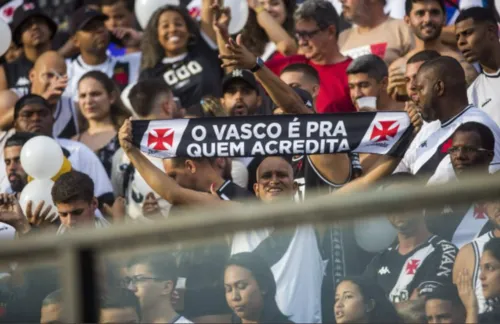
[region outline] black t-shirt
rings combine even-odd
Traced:
[[[242,200],[251,198],[255,196],[250,192],[246,189],[239,186],[230,180],[226,180],[226,181],[217,191],[217,193],[222,200]]]
[[[433,234],[428,240],[406,255],[401,255],[398,250],[398,244],[396,243],[391,246],[385,251],[377,255],[366,268],[364,275],[376,281],[384,290],[389,299],[394,303],[403,302],[409,300],[412,294],[416,289],[420,295],[425,295],[432,292],[437,288],[445,286],[452,285],[452,271],[458,249],[451,243]]]
[[[146,69],[140,73],[139,80],[162,77],[172,89],[175,97],[179,98],[183,107],[188,108],[200,102],[203,96],[212,95],[219,98],[222,94],[222,89],[221,84],[223,73],[217,51],[211,48],[202,37],[198,37],[197,43],[185,56],[176,60],[172,60],[165,58],[152,68]]]
[[[34,67],[34,63],[30,61],[23,55],[16,60],[10,63],[5,63],[4,67],[7,83],[9,89],[15,89],[21,91],[21,93],[28,93],[30,89],[29,72]]]

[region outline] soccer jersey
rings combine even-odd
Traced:
[[[469,103],[483,110],[500,126],[500,95],[497,90],[500,89],[500,69],[496,73],[490,74],[483,71],[468,88],[467,92]]]
[[[230,180],[226,180],[219,188],[216,192],[221,199],[224,200],[238,200],[250,198],[256,197],[253,194],[247,190],[246,189],[239,186],[232,181]]]
[[[197,41],[197,45],[187,53],[173,58],[165,58],[155,66],[142,71],[140,75],[141,80],[152,78],[163,78],[172,89],[174,96],[179,98],[183,107],[188,108],[199,103],[203,96],[210,95],[217,97],[221,97],[222,93],[221,80],[222,82],[223,73],[218,56],[215,45],[210,43],[209,39],[202,34]]]
[[[493,238],[495,237],[493,231],[491,231],[485,234],[484,234],[471,242],[474,254],[474,267],[473,271],[472,280],[479,307],[479,314],[483,313],[489,310],[486,300],[483,294],[481,281],[480,280],[480,260],[483,254],[484,248],[486,244]]]
[[[408,172],[418,176],[428,181],[428,183],[444,183],[456,178],[451,162],[448,150],[452,143],[451,137],[457,128],[461,125],[468,122],[475,122],[480,123],[488,127],[492,132],[495,138],[495,154],[490,169],[492,173],[499,169],[500,165],[500,128],[485,112],[471,105],[469,105],[456,116],[441,124],[438,120],[424,125],[413,141],[395,172]]]
[[[19,58],[12,62],[4,64],[4,68],[7,85],[8,89],[17,89],[21,91],[29,91],[31,84],[29,78],[29,74],[34,65],[34,63],[26,58],[23,54]]]
[[[387,20],[368,32],[360,33],[358,27],[354,26],[342,32],[339,36],[339,46],[342,54],[350,57],[354,59],[364,55],[371,54],[378,56],[384,60],[389,65],[397,59],[406,55],[414,46],[414,36],[410,29],[402,20],[389,18]]]
[[[438,215],[430,214],[426,214],[426,221],[428,229],[433,233],[451,242],[460,249],[464,245],[469,243],[478,237],[491,230],[491,225],[488,221],[485,205],[478,203],[470,205],[463,205],[459,204],[453,205],[447,205],[440,211]]]
[[[101,71],[114,80],[122,91],[128,84],[137,82],[140,67],[141,53],[133,53],[118,57],[108,56],[104,63],[97,65],[89,65],[85,63],[80,55],[74,59],[69,59],[65,62],[68,68],[67,73],[69,80],[65,94],[73,98],[74,102],[78,100],[78,84],[81,77],[86,73],[90,71]]]
[[[401,255],[398,250],[398,243],[394,244],[385,251],[377,255],[366,268],[365,275],[374,280],[383,288],[386,294],[393,303],[408,301],[416,289],[419,295],[426,295],[444,286],[452,285],[452,273],[453,267],[458,249],[451,243],[433,234],[429,239],[405,255]]]

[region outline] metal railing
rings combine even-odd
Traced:
[[[22,239],[12,244],[0,246],[0,260],[35,261],[57,258],[61,272],[64,303],[63,309],[66,323],[96,322],[98,308],[96,282],[94,274],[96,255],[106,252],[141,247],[163,246],[170,243],[192,241],[210,238],[234,232],[268,227],[287,228],[302,224],[313,223],[322,223],[359,218],[372,215],[426,208],[441,207],[446,204],[460,203],[467,204],[480,200],[500,198],[500,174],[475,177],[466,182],[457,182],[429,187],[419,186],[412,186],[402,190],[367,191],[362,193],[329,195],[316,197],[299,204],[285,201],[274,204],[258,204],[246,205],[243,209],[240,204],[230,203],[223,207],[187,210],[177,217],[151,224],[117,225],[107,229],[81,230],[64,236],[42,235]]]

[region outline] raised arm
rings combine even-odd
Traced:
[[[207,36],[214,42],[216,42],[216,33],[213,27],[213,20],[214,18],[212,12],[212,7],[214,4],[218,4],[218,0],[202,0],[201,10],[200,17],[200,28],[203,33]]]
[[[298,47],[296,42],[293,37],[289,35],[287,31],[269,14],[259,2],[258,0],[247,0],[249,6],[255,13],[257,18],[257,22],[264,30],[269,38],[269,40],[276,44],[276,47],[279,52],[286,56],[293,55],[297,53]]]
[[[258,70],[254,73],[256,77],[276,105],[282,108],[285,113],[290,114],[308,114],[313,112],[303,103],[301,98],[295,93],[292,88],[285,83],[269,69],[265,65],[261,64]],[[248,50],[242,43],[241,35],[238,35],[236,41],[229,39],[228,43],[225,47],[229,50],[229,54],[222,54],[221,57],[224,61],[223,67],[238,67],[250,70],[257,66],[257,57]]]
[[[136,169],[141,175],[149,186],[163,198],[173,205],[190,205],[204,203],[220,203],[223,201],[208,193],[200,192],[184,188],[180,186],[170,177],[159,169],[145,156],[141,152],[141,151],[132,144],[132,130],[131,119],[124,122],[119,132],[119,140],[121,146]]]

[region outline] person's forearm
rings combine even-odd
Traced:
[[[201,31],[205,33],[213,42],[216,42],[216,32],[214,31],[213,24],[213,14],[211,8],[211,4],[212,0],[202,0],[202,4],[200,16],[201,16],[200,23],[200,27]]]
[[[466,319],[465,323],[472,324],[478,323],[478,310],[475,308],[468,308],[466,311]]]
[[[295,92],[292,88],[285,83],[268,68],[266,66],[262,66],[255,74],[258,80],[276,105],[282,108],[285,113],[290,114],[306,114],[313,112],[305,106],[301,98]]]
[[[229,50],[226,47],[227,43],[224,37],[221,33],[222,32],[216,32],[216,40],[220,55],[229,55],[231,54]],[[225,73],[231,73],[234,69],[234,67],[226,67],[228,66],[224,67]]]
[[[127,155],[131,162],[149,186],[165,200],[172,204],[176,204],[178,200],[177,195],[180,188],[178,184],[171,178],[159,169],[145,156],[138,149],[134,148],[129,151]]]
[[[335,192],[347,193],[345,192],[352,192],[366,189],[380,180],[384,177],[392,174],[401,161],[401,158],[386,155],[380,157],[377,162],[372,168],[370,172],[367,173],[363,176],[347,184]]]
[[[4,130],[6,131],[13,127],[12,126],[14,119],[14,107],[10,108],[12,109],[9,109],[7,113],[6,113],[2,116],[0,116],[0,130]]]
[[[270,40],[276,44],[278,49],[283,55],[287,56],[296,54],[298,47],[296,42],[276,20],[266,11],[262,9],[257,15],[257,20],[258,24],[262,27],[268,36]]]
[[[440,37],[441,42],[446,45],[450,46],[454,48],[457,48],[457,43],[455,33],[455,26],[453,25],[450,25],[443,27]]]

